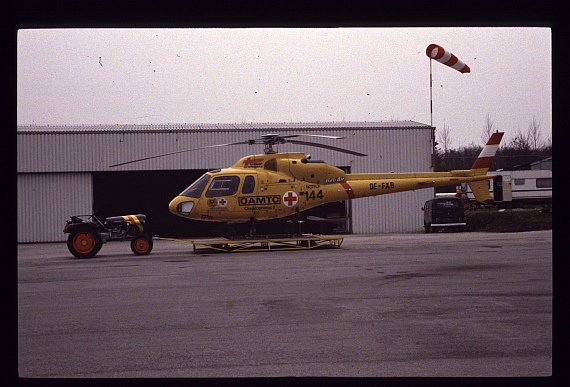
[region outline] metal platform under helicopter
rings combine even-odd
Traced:
[[[252,252],[273,251],[296,250],[305,250],[319,248],[340,248],[344,238],[340,237],[330,237],[306,234],[305,235],[284,237],[242,237],[231,240],[215,239],[189,240],[155,237],[153,239],[172,241],[193,244],[193,253],[207,253],[224,252],[228,253],[235,252]]]

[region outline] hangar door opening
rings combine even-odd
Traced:
[[[97,217],[103,221],[106,217],[125,215],[143,214],[147,216],[147,228],[149,233],[165,237],[179,238],[200,237],[209,237],[225,233],[227,226],[223,223],[214,223],[181,218],[171,213],[168,206],[171,200],[207,171],[205,170],[164,170],[160,171],[137,171],[93,172],[93,209]],[[302,213],[302,232],[320,234],[351,233],[351,204],[349,200],[320,205]],[[256,223],[256,229],[264,230],[263,234],[295,233],[298,231],[295,223],[296,215],[287,218],[261,221]],[[234,227],[238,235],[245,235],[249,230],[249,224],[239,224]],[[349,173],[348,167],[342,169]]]
[[[181,218],[171,213],[168,206],[172,199],[203,174],[206,170],[164,170],[160,171],[133,171],[93,172],[93,206],[96,216],[103,218],[114,216],[137,214],[145,214],[147,218],[147,227],[150,233],[166,237],[180,238],[194,236],[205,236],[209,235],[204,229],[203,222],[194,221]]]

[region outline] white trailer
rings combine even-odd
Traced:
[[[540,204],[551,207],[552,203],[552,170],[518,170],[516,171],[489,171],[490,174],[497,176],[492,180],[487,180],[491,196],[495,204],[505,208],[511,208],[516,207],[521,208],[525,205],[533,205]],[[462,184],[461,189],[461,196],[464,201],[470,203],[475,201],[473,194],[467,184]]]

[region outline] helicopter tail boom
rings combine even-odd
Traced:
[[[404,173],[382,174],[370,174],[346,175],[346,180],[340,184],[342,188],[335,190],[344,194],[344,198],[338,200],[352,199],[421,189],[450,185],[457,185],[465,182],[470,183],[482,181],[494,177],[490,175],[476,175],[471,171],[451,171],[453,172],[428,173]],[[458,176],[454,172],[461,172]],[[486,183],[482,184],[486,187]]]
[[[448,172],[396,173],[347,174],[346,179],[339,192],[344,190],[349,199],[373,196],[398,192],[465,183],[469,184],[477,201],[483,202],[490,199],[490,194],[485,180],[494,178],[494,175],[486,175],[504,134],[497,132],[492,135],[470,170],[455,170]]]

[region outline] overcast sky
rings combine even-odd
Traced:
[[[496,129],[506,132],[505,142],[510,141],[518,129],[526,131],[534,117],[540,121],[544,140],[552,137],[552,113],[551,30],[547,28],[448,28],[211,29],[50,29],[18,31],[17,121],[19,125],[284,122],[303,122],[411,120],[426,124],[430,123],[429,59],[426,55],[426,47],[434,42],[451,52],[470,67],[471,73],[463,74],[433,60],[433,126],[450,128],[453,149],[473,143],[480,144],[486,116],[490,115]]]

